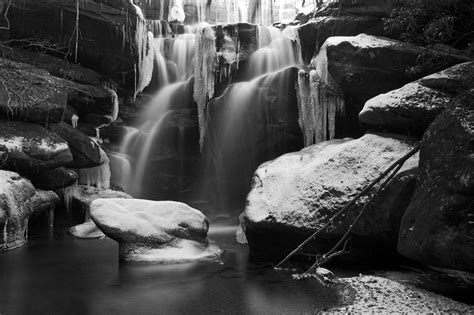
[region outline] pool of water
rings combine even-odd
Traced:
[[[0,253],[0,314],[197,314],[300,314],[304,313],[311,314],[338,304],[339,298],[337,291],[323,286],[313,279],[293,280],[290,274],[248,262],[248,248],[235,242],[235,227],[223,226],[211,229],[210,237],[225,250],[222,262],[193,263],[174,265],[128,265],[119,263],[117,243],[109,239],[87,241],[74,239],[65,233],[67,226],[63,225],[52,230],[42,227],[31,231],[29,244],[12,252]]]

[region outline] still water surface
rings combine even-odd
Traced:
[[[189,314],[311,314],[338,304],[338,296],[335,290],[326,288],[311,279],[297,281],[292,279],[288,273],[275,271],[267,267],[248,263],[248,247],[235,243],[235,227],[220,227],[211,229],[210,235],[225,251],[222,262],[194,263],[175,265],[134,265],[118,264],[118,245],[113,240],[76,240],[67,235],[64,225],[52,231],[44,228],[37,229],[30,234],[30,241],[27,246],[7,253],[0,253],[0,314]]]

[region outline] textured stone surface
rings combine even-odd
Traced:
[[[399,238],[398,249],[401,254],[420,262],[438,267],[463,270],[474,272],[474,266],[474,155],[473,147],[474,139],[474,89],[456,98],[428,129],[423,138],[420,154],[420,172],[419,179],[413,199],[403,218]]]

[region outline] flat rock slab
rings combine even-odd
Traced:
[[[211,260],[218,259],[222,252],[217,246],[209,242],[207,235],[209,224],[204,214],[182,203],[170,201],[154,201],[134,199],[99,199],[92,202],[90,207],[91,217],[96,224],[105,234],[119,243],[120,247],[120,259],[124,261],[139,262],[172,263],[202,260]]]

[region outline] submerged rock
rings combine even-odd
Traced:
[[[473,272],[474,268],[474,157],[473,145],[474,141],[474,90],[470,90],[453,101],[428,129],[423,139],[420,154],[420,168],[419,179],[412,201],[403,217],[398,246],[399,252],[403,255],[425,264],[443,268],[463,270]]]
[[[30,218],[46,211],[50,210],[54,210],[59,199],[57,195],[50,191],[44,191],[36,190],[30,182],[24,178],[20,177],[19,174],[13,172],[0,170],[0,226],[3,232],[3,236],[0,240],[0,251],[10,250],[24,245],[28,239],[28,223]]]
[[[389,93],[379,95],[367,101],[359,116],[360,121],[366,124],[398,131],[409,131],[417,133],[423,133],[433,121],[448,105],[454,98],[462,92],[474,87],[474,62],[463,63],[408,84],[399,89],[388,92]]]
[[[171,263],[201,260],[214,260],[220,257],[222,250],[207,239],[209,224],[205,216],[201,212],[182,203],[167,201],[153,201],[133,199],[98,199],[91,203],[91,218],[105,234],[119,243],[119,253],[121,261],[138,262]]]
[[[393,135],[368,134],[357,140],[335,140],[321,143],[304,149],[298,152],[286,154],[274,160],[261,165],[254,175],[252,189],[247,198],[247,205],[243,214],[242,223],[253,255],[276,259],[280,258],[291,251],[316,230],[321,227],[335,214],[392,164],[412,149],[415,139]],[[361,220],[354,228],[352,235],[351,250],[360,251],[374,255],[389,253],[395,255],[397,238],[400,221],[413,193],[417,170],[418,157],[410,158],[400,172],[374,200]],[[322,233],[312,245],[314,250],[328,250],[342,236],[368,200],[367,196],[363,197],[326,231]]]

